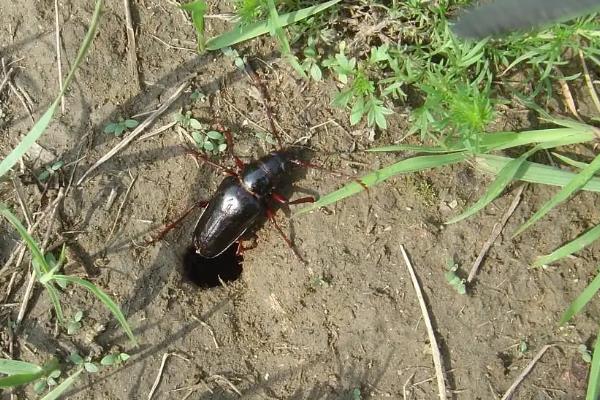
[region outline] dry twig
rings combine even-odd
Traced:
[[[63,90],[62,58],[61,54],[60,31],[58,5],[58,0],[54,0],[55,18],[55,45],[57,57],[57,67],[59,87],[61,94]],[[65,111],[64,94],[61,98],[61,112],[64,113]]]
[[[423,318],[425,322],[431,346],[433,359],[436,373],[439,396],[440,400],[447,400],[445,377],[442,367],[442,359],[432,325],[428,310],[416,275],[403,245],[400,245],[400,248],[417,295]]]
[[[169,357],[170,353],[164,353],[162,358],[161,365],[160,365],[158,373],[151,389],[148,396],[148,400],[151,400],[156,390],[160,383],[161,378],[164,370],[167,359]]]
[[[467,279],[467,283],[471,283],[475,277],[482,262],[487,253],[495,241],[502,231],[508,220],[519,204],[521,199],[522,193],[526,185],[524,184],[519,186],[511,204],[502,217],[500,221],[495,224],[489,238],[484,244],[480,252],[471,269]]]
[[[216,381],[218,384],[220,380],[221,381],[225,382],[233,391],[241,397],[243,397],[242,393],[237,388],[231,381],[221,375],[216,374],[211,376],[206,380],[208,381],[213,380],[211,381]]]
[[[133,26],[132,20],[131,11],[129,0],[123,0],[124,6],[126,26],[127,37],[128,41],[128,48],[129,64],[131,72],[136,82],[140,85],[139,77],[137,61],[137,54],[135,32]]]
[[[23,106],[33,122],[35,122],[34,118],[30,109],[23,95],[24,91],[18,89],[18,86],[9,79],[7,82],[11,90],[17,97]],[[6,76],[8,76],[8,71],[4,57],[0,59],[2,66],[3,71]]]
[[[581,120],[579,115],[570,89],[567,82],[564,77],[561,70],[555,67],[556,72],[559,77],[559,82],[564,99],[565,104],[573,116],[579,120]]]
[[[7,83],[8,83],[11,76],[14,72],[14,68],[10,68],[5,75],[3,79],[0,83],[0,92],[4,87]]]
[[[131,181],[129,186],[125,193],[124,198],[120,205],[115,219],[108,236],[108,241],[111,239],[121,216],[122,211],[127,200],[130,192],[137,179],[138,176],[133,177],[130,172],[129,172],[131,179]]]
[[[598,113],[600,113],[600,100],[594,87],[592,80],[591,80],[588,68],[582,51],[580,48],[579,53],[580,60],[583,68],[586,84]]]
[[[512,395],[515,390],[529,373],[544,354],[548,349],[555,345],[545,345],[536,355],[527,366],[521,373],[506,392],[500,400],[508,400]]]

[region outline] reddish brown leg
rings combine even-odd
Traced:
[[[166,235],[178,225],[195,209],[199,207],[203,208],[209,203],[206,201],[201,201],[194,204],[174,221],[167,224],[156,237],[149,241],[146,241],[146,244],[149,245],[153,244],[158,241],[162,240]]]
[[[235,155],[233,148],[234,148],[234,144],[232,134],[228,130],[222,129],[221,129],[225,136],[227,142],[227,146],[230,154],[234,160],[238,169],[241,171],[244,168],[245,164],[237,155]]]
[[[267,209],[267,216],[270,221],[271,221],[282,237],[286,243],[292,250],[299,260],[305,264],[306,264],[306,262],[294,246],[291,241],[286,235],[281,228],[277,222],[275,218],[274,212],[270,209]]]
[[[273,199],[274,200],[279,203],[285,205],[289,206],[289,205],[305,203],[314,203],[316,200],[313,196],[309,196],[296,199],[291,201],[287,199],[282,195],[278,193],[274,192],[271,195]]]
[[[255,240],[253,240],[249,246],[244,246],[243,241],[241,240],[239,241],[238,242],[238,247],[236,252],[236,256],[242,256],[245,251],[250,250],[251,250],[257,247],[257,241]]]

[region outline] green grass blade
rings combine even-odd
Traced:
[[[133,333],[128,323],[119,306],[113,301],[111,297],[89,281],[77,277],[64,275],[55,275],[55,280],[62,280],[79,285],[87,289],[99,299],[113,315],[117,320],[133,344],[137,347],[137,342]]]
[[[65,80],[61,91],[49,108],[35,124],[25,137],[21,141],[17,147],[11,151],[7,157],[0,162],[0,177],[6,174],[38,139],[44,133],[52,118],[60,102],[60,98],[64,95],[70,84],[79,65],[87,53],[94,37],[101,13],[102,4],[102,0],[97,0],[96,5],[90,26],[83,41],[82,45],[70,71]]]
[[[0,214],[4,216],[16,229],[23,240],[24,240],[32,255],[34,268],[38,277],[38,278],[49,269],[46,260],[37,244],[30,234],[29,234],[20,221],[4,204],[0,203]]]
[[[533,264],[534,267],[538,267],[549,264],[574,253],[581,250],[598,239],[600,236],[600,225],[597,225],[577,238],[547,255],[537,258]]]
[[[592,358],[591,367],[588,380],[588,385],[586,395],[586,400],[598,400],[600,393],[600,332],[598,332],[596,341],[594,346],[594,350]]]
[[[598,274],[593,280],[583,291],[570,305],[567,309],[563,314],[560,320],[559,325],[563,325],[571,319],[575,315],[582,310],[585,305],[593,298],[600,288],[600,274]]]
[[[562,187],[568,184],[577,174],[569,171],[565,171],[552,166],[526,161],[515,177],[515,179],[533,183],[550,185]],[[475,166],[481,170],[492,174],[496,174],[513,158],[486,154],[482,154],[475,157]],[[600,178],[593,178],[582,187],[582,190],[594,192],[600,192]]]
[[[579,169],[583,169],[589,165],[586,163],[574,160],[566,156],[554,152],[550,153],[564,163]]]
[[[585,168],[579,173],[553,197],[548,201],[525,223],[514,233],[513,237],[518,235],[528,228],[548,213],[553,208],[565,201],[572,195],[581,189],[594,175],[594,174],[600,170],[600,154]]]
[[[242,26],[238,25],[231,31],[227,32],[209,40],[206,43],[206,50],[218,50],[251,39],[269,32],[268,20]],[[332,0],[327,2],[278,16],[278,26],[284,27],[302,20],[323,11],[341,1],[342,0]]]
[[[575,144],[593,141],[597,137],[596,128],[587,125],[579,124],[575,127],[557,128],[517,132],[500,132],[481,135],[479,145],[481,153],[489,152],[495,150],[501,150],[531,144],[555,143],[562,145]],[[464,151],[469,150],[459,141],[455,140],[449,142],[445,148],[440,146],[426,146],[406,145],[402,144],[369,149],[370,152],[384,152],[411,151],[429,153],[438,153]]]
[[[47,291],[55,310],[56,316],[58,323],[62,325],[64,321],[64,316],[61,305],[58,290],[50,283],[46,284],[43,285]]]
[[[594,132],[596,136],[600,136],[600,130],[597,128],[583,123],[575,120],[562,118],[546,117],[542,116],[541,119],[545,120],[554,124],[568,128],[578,131],[589,131]]]
[[[407,151],[425,153],[446,153],[453,152],[464,151],[467,149],[464,146],[459,149],[452,149],[435,146],[406,145],[400,144],[398,145],[393,145],[368,149],[365,151],[372,152],[396,152]]]
[[[447,221],[445,224],[452,224],[471,216],[485,207],[500,195],[508,185],[513,181],[515,176],[527,158],[540,149],[536,146],[535,148],[531,149],[519,157],[508,162],[498,173],[495,179],[489,187],[484,195],[473,205],[459,215]]]
[[[40,400],[56,400],[67,390],[74,384],[79,375],[83,372],[83,368],[81,368],[67,378],[48,393]]]
[[[30,363],[18,360],[6,359],[0,359],[0,374],[12,375],[21,374],[32,374],[41,372],[43,369],[42,367],[35,364]]]
[[[413,157],[388,166],[360,178],[360,182],[366,187],[370,187],[382,182],[391,177],[399,174],[419,171],[443,166],[458,163],[465,160],[468,156],[466,153],[454,153],[450,154]],[[340,189],[324,196],[314,203],[295,212],[294,215],[299,215],[318,208],[325,206],[343,199],[360,192],[364,190],[363,186],[357,182],[351,182]]]
[[[201,0],[196,0],[191,2],[180,5],[180,8],[190,13],[191,15],[193,25],[196,31],[198,51],[203,52],[205,44],[205,15],[208,7],[205,1]]]
[[[23,374],[17,374],[1,378],[0,379],[0,388],[9,388],[18,386],[26,384],[34,381],[38,379],[43,376],[43,372],[37,372],[39,373]]]

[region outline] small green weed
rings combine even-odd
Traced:
[[[524,340],[520,340],[518,347],[518,351],[523,355],[524,354],[528,351],[528,345],[526,341]]]
[[[207,133],[203,134],[198,131],[193,131],[192,136],[198,148],[206,152],[211,153],[215,155],[226,151],[227,147],[226,141],[222,133],[213,130],[205,132]]]
[[[121,136],[126,130],[132,129],[138,126],[139,122],[134,119],[120,119],[119,121],[110,123],[104,128],[104,133],[111,134],[115,135],[117,137]]]
[[[591,363],[592,361],[592,354],[585,344],[582,344],[578,346],[578,351],[580,354],[584,362],[585,361],[587,363]]]
[[[73,317],[68,321],[67,322],[67,333],[68,335],[72,335],[76,333],[81,329],[83,325],[82,324],[83,312],[81,311],[77,311]]]
[[[100,364],[104,366],[114,366],[119,365],[127,361],[130,357],[127,353],[119,353],[117,354],[110,354],[106,356],[101,359]]]
[[[390,62],[389,45],[384,45],[371,49],[370,57],[364,62],[357,62],[356,57],[348,58],[345,52],[346,44],[342,41],[339,45],[339,52],[323,62],[323,66],[333,72],[337,79],[345,87],[334,97],[332,105],[342,108],[350,107],[350,124],[355,125],[366,116],[369,127],[377,125],[381,129],[387,129],[386,117],[394,112],[385,106],[374,80],[370,76],[370,69],[382,68],[377,64]]]
[[[41,182],[45,182],[51,177],[57,173],[64,165],[64,162],[60,160],[57,161],[52,163],[48,165],[44,166],[44,170],[40,173],[38,174],[37,179]]]
[[[465,279],[461,279],[455,272],[459,270],[459,265],[450,259],[447,262],[445,276],[447,283],[454,288],[456,292],[462,295],[466,294]]]
[[[197,148],[202,151],[215,155],[225,152],[227,148],[226,140],[223,134],[217,131],[208,129],[206,125],[201,123],[198,119],[192,117],[191,112],[188,111],[184,114],[180,113],[176,115],[175,119],[179,126],[188,132],[191,136]]]

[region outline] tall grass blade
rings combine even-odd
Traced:
[[[572,172],[562,170],[555,167],[528,161],[525,161],[522,167],[515,176],[515,179],[533,183],[550,185],[562,187],[568,184],[577,174]],[[482,154],[475,157],[475,166],[485,172],[496,174],[513,158],[493,155]],[[600,178],[593,178],[580,189],[593,192],[600,192]]]
[[[237,25],[233,30],[220,35],[207,41],[206,46],[206,50],[218,50],[259,36],[269,32],[268,21],[261,21],[256,23],[245,25]],[[342,0],[332,0],[318,5],[312,6],[296,11],[278,16],[278,24],[283,27],[297,22],[319,13],[341,1]]]
[[[517,132],[500,132],[481,135],[479,143],[480,153],[484,153],[496,150],[502,150],[510,148],[532,144],[550,143],[555,142],[561,145],[565,145],[581,143],[593,141],[598,136],[596,128],[578,123],[571,127],[536,130]],[[428,153],[436,153],[466,151],[469,149],[459,140],[451,140],[444,147],[440,146],[421,146],[401,144],[370,149],[367,151],[374,152],[386,152],[409,151]]]
[[[414,172],[458,163],[465,160],[469,155],[465,153],[453,153],[451,154],[413,157],[396,163],[371,173],[361,178],[360,181],[365,187],[370,187],[382,182],[398,174]],[[340,189],[324,196],[314,203],[295,212],[294,215],[299,215],[307,212],[336,202],[364,190],[363,186],[357,182],[351,182]]]
[[[52,390],[44,396],[41,400],[56,400],[67,390],[74,384],[79,375],[83,372],[83,367],[67,378]]]
[[[550,210],[568,199],[572,195],[581,189],[594,175],[594,174],[600,170],[600,154],[586,167],[578,174],[554,196],[548,201],[525,223],[514,233],[513,237],[517,236],[547,214]]]
[[[60,98],[65,94],[74,76],[75,72],[88,51],[96,31],[101,13],[102,5],[102,0],[97,0],[91,23],[71,69],[64,82],[63,87],[59,94],[49,108],[35,124],[26,136],[22,140],[16,148],[12,150],[6,158],[0,162],[0,177],[6,174],[38,139],[44,133],[56,111],[60,102]]]
[[[533,266],[538,267],[549,264],[574,253],[581,250],[595,241],[600,237],[600,225],[597,225],[577,238],[547,255],[540,257],[534,261]]]
[[[586,304],[593,298],[600,288],[600,274],[598,274],[593,280],[583,291],[570,305],[566,311],[563,314],[560,320],[559,325],[563,325],[567,322],[574,316],[581,311]]]
[[[46,261],[40,249],[35,241],[30,234],[29,234],[20,221],[10,210],[6,205],[0,203],[0,214],[4,216],[18,232],[21,237],[24,241],[32,254],[34,268],[39,279],[45,271],[44,270],[44,266],[46,266]]]
[[[137,341],[128,323],[119,306],[103,291],[89,281],[74,276],[60,275],[56,275],[54,279],[65,281],[79,285],[87,289],[99,299],[109,310],[117,320],[133,344],[137,347]]]
[[[536,146],[535,148],[531,149],[519,157],[508,162],[498,173],[495,179],[489,187],[484,195],[473,205],[459,215],[447,221],[446,224],[452,224],[471,216],[485,207],[500,195],[504,190],[512,181],[526,159],[538,150],[540,149]]]
[[[21,374],[32,374],[37,373],[43,371],[42,367],[35,364],[18,360],[6,359],[0,359],[0,374],[12,375]]]
[[[594,348],[591,365],[591,369],[589,374],[587,391],[586,394],[586,400],[598,400],[600,393],[600,332],[598,332]]]

